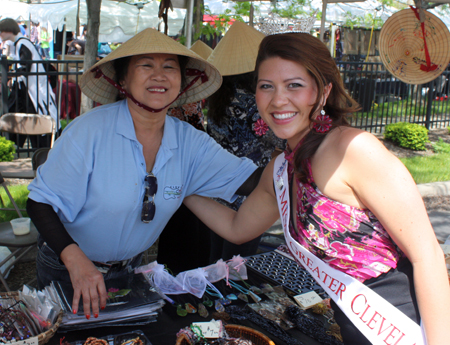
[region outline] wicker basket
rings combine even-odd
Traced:
[[[255,345],[274,345],[276,344],[266,336],[260,332],[248,327],[237,325],[233,325],[225,325],[225,328],[229,336],[234,337],[241,337],[245,339],[250,340]],[[177,339],[176,345],[191,345],[185,334],[181,334]]]
[[[61,311],[56,321],[51,328],[44,332],[38,335],[38,344],[41,345],[45,344],[52,338],[59,326],[62,320],[62,315],[63,315],[62,311]],[[16,291],[13,292],[4,292],[0,293],[0,298],[14,298],[17,300],[20,294]]]

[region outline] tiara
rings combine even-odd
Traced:
[[[288,33],[310,33],[314,24],[316,20],[316,16],[317,10],[309,17],[300,19],[294,18],[284,18],[275,13],[271,13],[265,18],[261,18],[260,22],[257,26],[258,30],[266,35],[270,35]]]

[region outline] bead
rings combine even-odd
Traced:
[[[203,303],[199,303],[198,306],[198,312],[201,317],[206,318],[209,316],[209,313]]]
[[[188,313],[192,313],[192,314],[197,312],[197,310],[192,304],[188,303],[185,304],[185,309],[187,312]]]
[[[221,298],[223,299],[219,299],[219,302],[224,306],[231,304],[231,301],[230,300],[226,298]]]
[[[228,298],[226,299],[233,300],[237,300],[237,296],[234,294],[230,294],[226,296]]]
[[[261,298],[254,293],[253,291],[249,291],[249,294],[255,303],[257,303],[261,301]]]
[[[222,304],[219,300],[216,300],[215,303],[215,307],[216,311],[220,312],[224,312],[225,310],[224,306]]]
[[[238,296],[238,298],[242,300],[247,303],[248,303],[248,297],[243,293],[239,293]]]
[[[178,305],[177,308],[177,315],[181,316],[183,317],[187,315],[187,311],[181,306],[183,305]]]
[[[203,304],[207,307],[212,307],[213,305],[213,301],[211,300],[207,297],[205,298],[204,299]]]

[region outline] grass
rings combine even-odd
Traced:
[[[422,104],[419,102],[412,101],[409,99],[400,100],[391,102],[385,102],[381,104],[373,103],[372,108],[367,112],[358,112],[355,116],[364,118],[369,117],[385,117],[389,114],[394,114],[399,117],[416,116],[422,116],[426,114],[427,110],[427,105]],[[431,109],[431,114],[443,114],[448,113],[449,107],[450,109],[450,104],[445,103],[437,101],[432,101]]]
[[[411,174],[417,184],[426,183],[446,181],[450,181],[450,153],[438,153],[431,156],[419,156],[407,158],[402,158],[400,159],[405,165]]]
[[[27,185],[14,185],[7,187],[16,203],[20,209],[26,209],[26,202],[28,198],[28,192]],[[0,195],[0,207],[5,208],[14,208],[14,207],[9,198],[4,188],[1,188]],[[10,211],[0,210],[0,222],[6,222],[12,220],[10,219],[18,218],[18,215],[16,211]],[[25,211],[21,211],[23,216],[27,216],[27,213]]]

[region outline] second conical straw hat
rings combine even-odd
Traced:
[[[213,64],[218,69],[222,76],[242,74],[254,71],[256,59],[260,43],[265,36],[264,34],[251,27],[244,23],[236,20],[217,45],[209,57],[207,61]]]
[[[404,9],[391,16],[384,24],[380,33],[379,42],[380,57],[387,70],[397,78],[408,84],[422,84],[433,80],[441,74],[447,67],[450,61],[450,34],[448,29],[442,21],[430,12],[424,11],[424,29],[425,35],[423,35],[422,27],[420,22],[412,9]],[[428,67],[426,51],[428,51],[429,60],[431,69],[427,68]],[[425,49],[425,40],[426,44],[427,49]]]
[[[207,60],[210,55],[213,51],[214,50],[202,41],[201,40],[197,40],[190,48],[190,50],[191,50],[200,56],[204,59]]]

